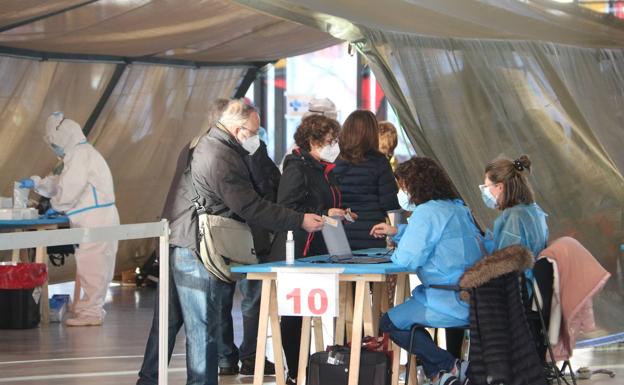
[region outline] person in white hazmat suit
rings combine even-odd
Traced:
[[[119,225],[119,218],[116,206],[111,172],[104,158],[87,140],[79,124],[56,111],[47,119],[45,127],[45,140],[58,156],[62,157],[64,165],[60,175],[53,175],[42,178],[35,176],[20,181],[23,186],[33,188],[38,194],[50,198],[51,205],[54,210],[65,213],[69,218],[71,228],[88,228]],[[77,279],[85,295],[74,301],[73,316],[65,321],[67,326],[78,326],[101,325],[105,312],[103,308],[108,287],[113,275],[118,241],[80,244],[76,249]]]

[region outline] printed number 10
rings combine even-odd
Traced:
[[[308,308],[312,314],[319,315],[323,314],[327,311],[328,305],[328,301],[327,294],[324,289],[317,288],[312,290],[308,293],[307,303],[308,301]],[[301,288],[296,288],[286,295],[287,300],[293,299],[294,303],[294,313],[301,314]],[[317,302],[316,300],[317,296],[320,297],[320,302],[317,307]]]

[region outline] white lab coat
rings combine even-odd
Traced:
[[[88,228],[119,225],[119,218],[116,206],[111,172],[102,155],[87,141],[78,123],[63,118],[62,114],[56,113],[47,118],[45,140],[50,144],[54,144],[62,148],[65,153],[63,160],[64,166],[60,175],[43,178],[36,176],[31,177],[35,183],[35,191],[42,196],[49,197],[53,208],[68,215],[71,227],[81,227]],[[113,277],[118,241],[82,244],[76,249],[77,278],[85,295],[74,303],[74,317],[89,317],[102,318],[105,313],[103,308],[109,283]]]

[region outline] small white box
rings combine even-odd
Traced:
[[[0,197],[0,209],[5,209],[12,208],[13,206],[13,201],[12,197]]]
[[[12,210],[13,214],[12,220],[26,220],[37,219],[38,217],[38,211],[34,208],[15,208]]]

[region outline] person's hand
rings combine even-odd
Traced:
[[[315,214],[307,213],[304,215],[304,219],[301,225],[301,228],[308,232],[316,232],[322,229],[323,225],[323,220],[321,216]]]
[[[62,214],[61,213],[57,211],[52,208],[49,208],[44,214],[46,218],[53,218],[58,216]]]
[[[370,234],[370,235],[376,238],[382,238],[386,236],[392,236],[398,233],[398,229],[386,223],[380,223],[372,227]]]
[[[340,219],[344,219],[346,212],[345,210],[338,208],[330,208],[328,211],[328,216],[331,217],[339,217]]]
[[[357,221],[358,217],[359,217],[356,213],[352,211],[348,208],[346,210],[346,214],[347,212],[348,216],[350,216],[353,221]]]
[[[35,186],[34,181],[30,178],[24,178],[19,181],[19,186],[20,188],[33,189]]]

